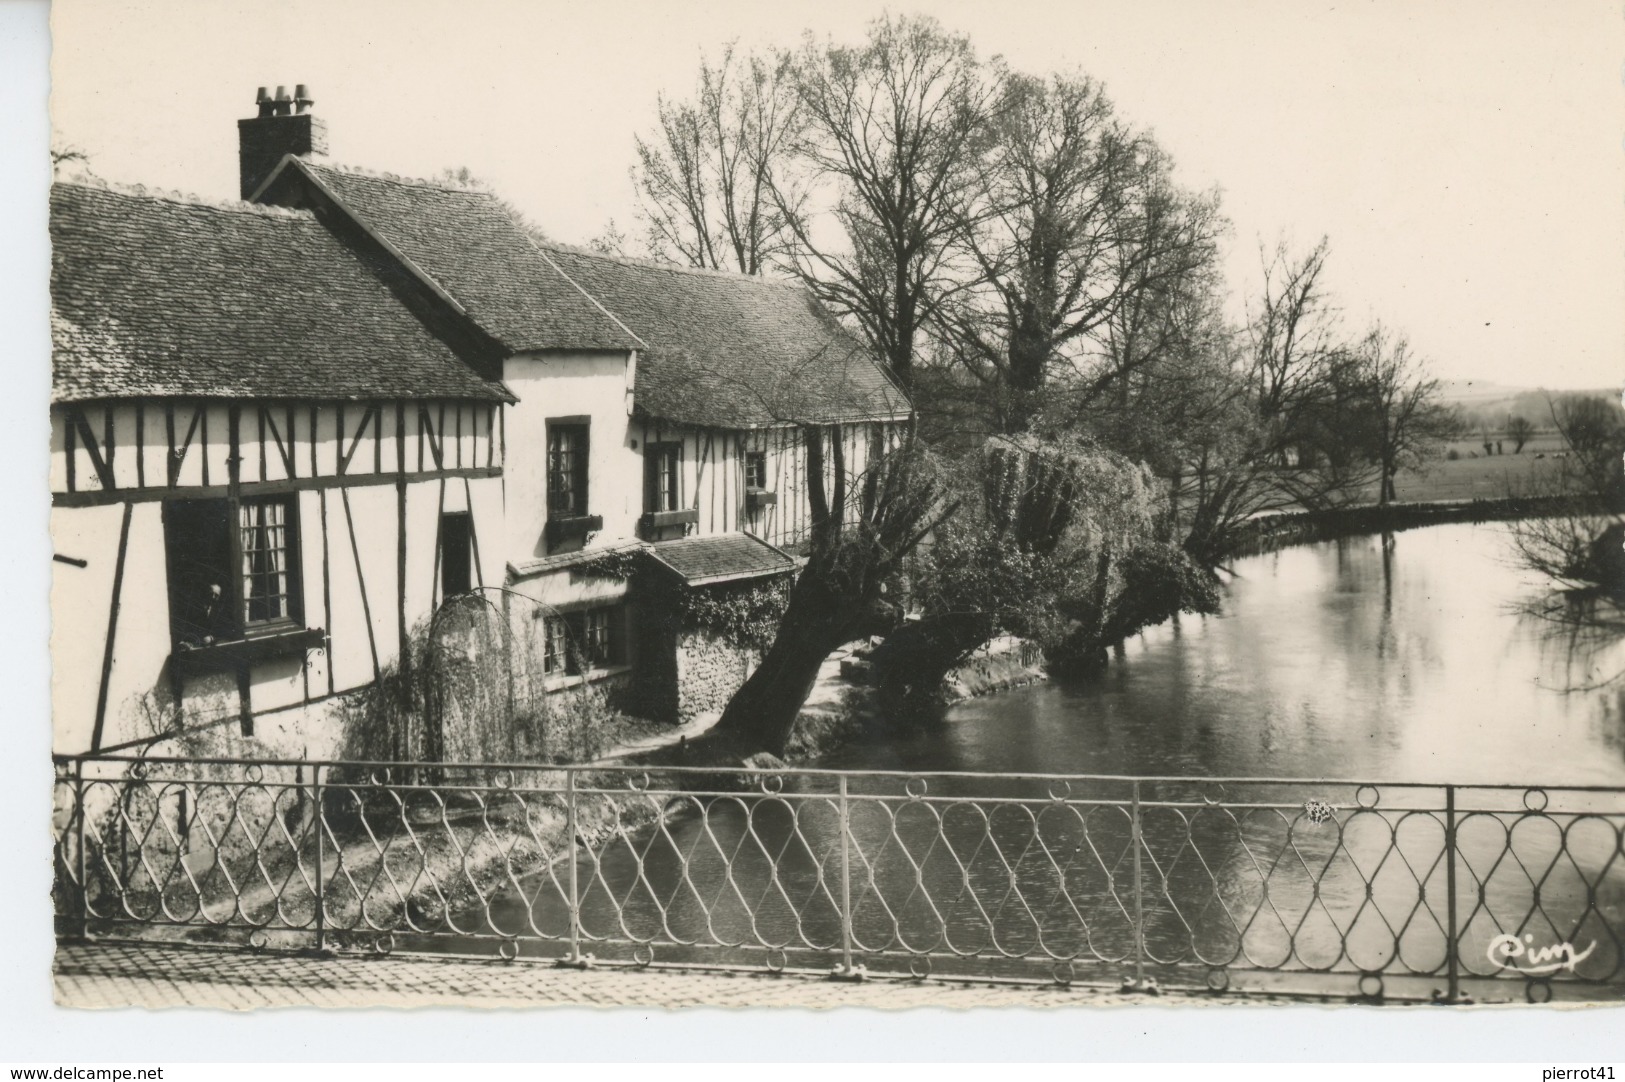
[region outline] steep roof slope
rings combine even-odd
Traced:
[[[481,378],[400,303],[361,257],[341,243],[309,213],[241,204],[217,204],[80,183],[58,183],[51,196],[53,359],[53,398],[58,401],[141,395],[358,398],[379,397],[509,397],[502,384]]]
[[[642,345],[632,333],[571,281],[489,192],[347,170],[301,160],[295,163],[364,224],[438,284],[478,326],[510,350],[579,349],[629,350]]]
[[[755,427],[780,422],[894,417],[906,414],[911,406],[870,353],[798,284],[614,258],[535,240],[493,194],[458,187],[338,168],[291,158],[288,164],[303,172],[457,302],[475,324],[513,351],[548,349],[640,349],[633,399],[645,413],[679,421],[728,427]]]
[[[689,422],[748,428],[783,421],[826,421],[892,417],[908,413],[910,404],[863,344],[836,321],[803,286],[786,281],[671,266],[608,256],[555,245],[548,247],[561,267],[605,304],[646,342],[634,389],[636,404],[651,414]]]

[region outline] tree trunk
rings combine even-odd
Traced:
[[[828,588],[823,567],[809,564],[797,582],[775,638],[759,666],[729,702],[717,725],[717,730],[755,748],[783,755],[800,711],[812,689],[823,661],[838,647],[879,625],[872,605]]]
[[[827,656],[842,644],[860,636],[893,628],[900,614],[884,599],[886,584],[925,535],[958,508],[942,499],[943,488],[930,471],[928,459],[913,451],[893,451],[867,472],[855,507],[848,507],[841,425],[830,428],[834,502],[825,489],[825,431],[817,425],[804,425],[811,525],[809,561],[798,576],[775,637],[762,662],[725,708],[716,730],[727,738],[782,755],[801,709]],[[852,511],[860,521],[845,525]]]
[[[916,327],[916,299],[909,291],[904,265],[899,265],[896,282],[897,300],[893,313],[895,321],[888,361],[893,375],[905,391],[912,390],[912,353]]]
[[[1008,385],[1012,398],[1009,428],[1010,432],[1026,432],[1039,409],[1045,378],[1045,367],[1051,347],[1048,337],[1038,325],[1035,314],[1027,311],[1012,330],[1007,352]]]

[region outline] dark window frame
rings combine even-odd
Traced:
[[[675,441],[646,443],[644,450],[645,472],[645,489],[644,508],[646,512],[655,513],[676,511],[682,509],[682,443]],[[660,491],[664,485],[666,492]]]
[[[591,431],[590,418],[584,417],[549,418],[546,423],[547,443],[546,502],[548,518],[580,518],[590,515],[590,461]]]
[[[164,501],[163,510],[167,597],[172,649],[185,650],[282,634],[304,628],[302,550],[298,494],[270,496],[209,498],[176,498]]]
[[[768,491],[767,452],[760,450],[747,450],[744,455],[745,477],[745,486],[747,491]],[[758,475],[753,479],[753,472]]]
[[[471,592],[474,585],[473,544],[473,526],[471,513],[467,511],[441,513],[437,543],[440,550],[440,587],[442,600]]]
[[[546,615],[543,619],[543,673],[545,677],[586,676],[628,665],[628,613],[623,601],[607,605],[597,605]]]

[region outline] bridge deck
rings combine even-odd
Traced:
[[[92,1008],[188,1006],[240,1010],[270,1007],[526,1007],[549,1006],[655,1007],[875,1007],[1068,1006],[1100,1001],[1121,1002],[1134,998],[1055,986],[996,985],[882,980],[839,982],[813,976],[600,968],[581,970],[556,968],[545,963],[354,956],[318,959],[271,953],[190,949],[164,945],[65,944],[58,946],[54,966],[55,999],[60,1006]]]

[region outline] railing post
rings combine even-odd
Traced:
[[[1133,851],[1134,903],[1134,943],[1135,957],[1133,977],[1123,982],[1122,991],[1157,994],[1158,990],[1155,980],[1145,976],[1146,943],[1145,938],[1142,855],[1143,837],[1140,780],[1135,778],[1131,783],[1131,844]]]
[[[569,889],[570,951],[563,963],[584,968],[588,963],[581,950],[581,928],[580,895],[578,879],[578,817],[576,772],[574,768],[566,768],[567,783],[568,885]]]
[[[325,824],[323,790],[321,780],[322,763],[315,763],[312,768],[313,795],[314,801],[312,824],[316,834],[315,879],[315,918],[316,934],[315,949],[319,952],[324,952],[326,948],[325,909]]]
[[[844,773],[839,776],[839,824],[841,848],[841,903],[840,914],[842,929],[842,962],[833,975],[841,979],[856,980],[863,978],[863,972],[853,963],[853,946],[850,859],[851,838],[848,793],[848,776]]]
[[[1456,785],[1445,785],[1445,819],[1444,852],[1446,863],[1447,917],[1446,948],[1447,986],[1444,1002],[1453,1004],[1470,1002],[1460,991],[1459,957],[1460,953],[1457,898]]]

